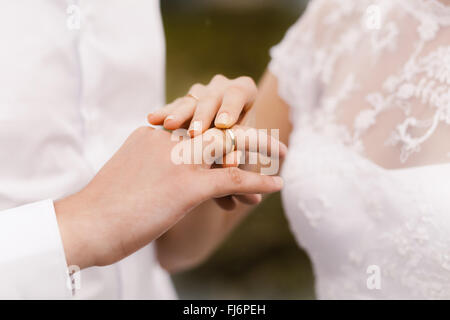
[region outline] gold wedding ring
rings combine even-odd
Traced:
[[[236,149],[236,137],[234,133],[231,129],[225,129],[224,132],[225,130],[225,135],[230,137],[232,145],[231,150],[231,151],[235,151]]]
[[[198,102],[200,99],[195,95],[191,93],[189,93],[185,96],[188,97],[192,98]]]

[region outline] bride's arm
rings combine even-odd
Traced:
[[[280,134],[279,138],[284,144],[288,145],[288,141],[292,128],[289,118],[289,107],[283,99],[278,94],[278,87],[277,78],[271,73],[267,71],[260,82],[258,95],[256,99],[254,108],[251,112],[255,112],[255,124],[257,128],[270,129],[279,129]]]
[[[228,211],[222,209],[213,201],[208,201],[199,206],[176,225],[156,241],[157,254],[161,265],[169,271],[174,272],[195,266],[205,260],[254,206],[238,204],[234,210]],[[264,129],[279,129],[281,141],[287,144],[291,128],[288,117],[288,105],[277,95],[277,81],[274,75],[267,72],[261,81],[259,91],[253,106],[247,117],[252,118],[251,126]]]

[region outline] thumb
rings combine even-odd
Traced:
[[[283,181],[281,177],[275,176],[268,176],[253,172],[245,171],[235,167],[228,167],[230,168],[216,169],[212,169],[205,171],[210,186],[212,180],[213,182],[212,188],[210,187],[210,197],[221,197],[233,194],[260,194],[277,192],[282,189]]]

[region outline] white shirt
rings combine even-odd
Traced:
[[[131,1],[95,0],[64,1],[60,0],[18,0],[2,2],[0,13],[0,38],[3,44],[0,55],[0,211],[0,255],[0,298],[69,298],[73,295],[67,286],[67,266],[52,201],[78,191],[86,185],[104,163],[122,143],[134,128],[145,123],[146,114],[164,104],[164,81],[165,63],[164,38],[158,0],[135,0]],[[86,269],[81,272],[81,287],[76,293],[75,298],[118,299],[145,299],[174,298],[175,294],[168,275],[160,267],[154,255],[153,248],[149,245],[126,259],[112,266]]]

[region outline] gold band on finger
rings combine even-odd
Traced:
[[[230,137],[232,145],[231,147],[231,151],[235,151],[236,149],[236,136],[232,130],[230,129],[225,129],[225,134]]]
[[[195,95],[191,93],[189,93],[185,96],[188,97],[192,98],[198,102],[200,99]]]

